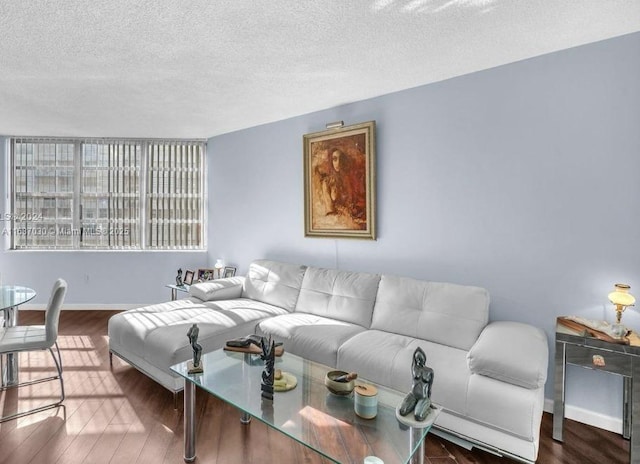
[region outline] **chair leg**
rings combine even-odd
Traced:
[[[61,395],[60,400],[54,403],[39,407],[26,411],[17,413],[4,417],[0,417],[0,423],[25,416],[31,414],[62,406],[64,408],[62,404],[65,398],[64,384],[62,374],[62,366],[61,353],[58,345],[56,341],[55,346],[58,353],[57,358],[52,349],[53,348],[48,348],[49,352],[50,352],[55,363],[58,375],[34,380],[16,384],[9,387],[4,387],[0,388],[0,391],[23,386],[31,385],[47,381],[58,379],[60,380],[61,390]]]
[[[62,373],[63,369],[62,366],[61,353],[58,345],[56,341],[55,345],[58,355],[57,359],[51,347],[49,350],[54,360],[58,373],[58,377],[60,381],[61,389],[61,398],[58,404],[62,403],[64,401],[65,397],[64,383]]]

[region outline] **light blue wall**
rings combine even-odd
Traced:
[[[398,274],[423,279],[479,285],[491,291],[491,320],[509,319],[531,323],[546,330],[550,338],[550,363],[554,352],[552,341],[556,316],[570,314],[612,320],[613,313],[606,296],[616,282],[630,283],[640,296],[640,86],[640,34],[633,34],[389,95],[212,138],[208,144],[210,193],[210,259],[221,256],[244,272],[253,258],[269,258],[344,269]],[[302,134],[324,129],[325,123],[340,120],[348,124],[377,120],[378,241],[361,241],[303,238]],[[571,369],[568,381],[568,404],[620,418],[621,381],[613,376]],[[628,309],[623,321],[640,331],[640,313]],[[550,369],[545,397],[552,398],[553,373]]]
[[[207,252],[116,252],[6,251],[2,233],[5,228],[10,228],[10,223],[4,222],[0,220],[0,271],[3,283],[25,285],[33,288],[39,293],[32,303],[36,305],[46,304],[53,283],[58,276],[67,280],[69,286],[65,304],[80,307],[88,306],[123,307],[165,301],[169,300],[170,290],[163,285],[175,282],[176,270],[180,267],[194,269],[200,267],[207,267]],[[0,192],[2,196],[0,203],[0,214],[9,211],[6,181],[7,158],[5,138],[0,137]]]

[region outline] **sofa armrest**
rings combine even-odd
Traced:
[[[208,301],[232,299],[241,297],[243,288],[244,280],[243,276],[232,277],[197,283],[190,286],[189,291],[190,295],[204,301]]]
[[[526,388],[532,389],[544,386],[547,377],[548,357],[548,347],[546,333],[540,329],[524,323],[500,321],[491,323],[485,327],[478,339],[467,354],[467,360],[469,368],[472,373],[482,375]]]

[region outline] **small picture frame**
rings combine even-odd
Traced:
[[[223,277],[225,278],[234,277],[236,273],[236,267],[225,267],[223,273]]]
[[[214,280],[215,276],[215,270],[213,269],[198,269],[197,274],[197,280],[198,282],[209,281]]]
[[[186,285],[192,285],[194,276],[194,271],[188,270],[185,272],[184,283]]]

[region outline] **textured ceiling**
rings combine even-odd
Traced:
[[[640,30],[640,0],[271,0],[0,0],[0,135],[163,137],[206,137],[356,101]]]

